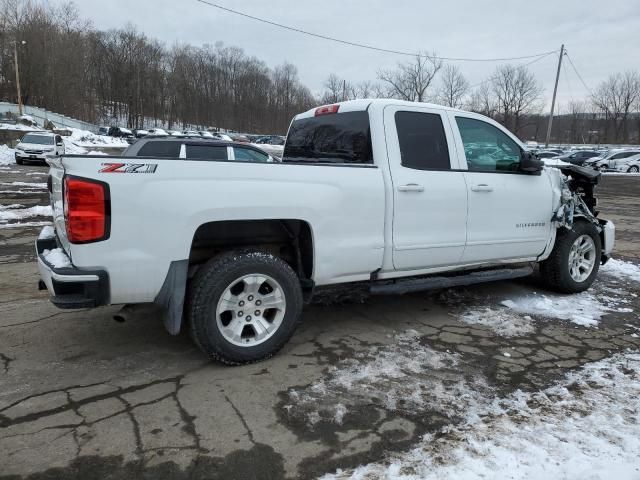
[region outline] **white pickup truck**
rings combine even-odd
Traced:
[[[325,287],[366,288],[373,294],[399,293],[520,277],[531,274],[537,263],[548,289],[569,293],[587,290],[614,246],[614,225],[598,217],[593,190],[600,173],[579,167],[547,168],[502,126],[484,116],[434,105],[390,100],[359,100],[318,107],[295,117],[289,130],[282,163],[207,160],[206,147],[184,138],[185,158],[77,156],[51,157],[50,187],[55,227],[44,232],[36,243],[42,288],[49,289],[54,304],[62,308],[84,308],[104,305],[154,303],[165,307],[165,327],[173,335],[187,324],[194,341],[211,358],[235,365],[273,356],[288,340],[301,320],[303,303]],[[197,148],[197,160],[189,160],[189,150]]]

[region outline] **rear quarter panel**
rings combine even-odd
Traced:
[[[68,174],[101,180],[109,184],[111,196],[111,234],[109,240],[85,245],[69,245],[69,251],[74,265],[83,268],[104,268],[110,273],[111,303],[129,303],[153,301],[161,287],[171,262],[188,258],[193,236],[198,227],[204,223],[221,220],[278,219],[297,219],[307,221],[312,229],[314,248],[314,281],[319,285],[368,278],[370,272],[380,267],[384,250],[384,185],[381,171],[376,167],[354,167],[173,160],[132,159],[100,157],[66,157],[63,162]],[[154,173],[99,173],[102,163],[111,161],[158,164]]]

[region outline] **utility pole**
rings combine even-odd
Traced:
[[[18,52],[17,48],[18,44],[18,41],[14,41],[14,53],[15,71],[16,79],[17,97],[19,113],[19,117],[23,115],[23,107],[21,95],[20,79],[19,75],[18,56]],[[23,44],[22,45],[26,44],[26,40],[19,43]]]
[[[347,100],[346,95],[346,80],[343,80],[343,91],[342,100],[345,101]]]
[[[548,123],[547,135],[546,136],[545,148],[548,148],[551,135],[553,119],[559,78],[561,69],[562,61],[564,54],[564,44],[562,44],[559,57],[557,72],[552,100],[550,115]]]

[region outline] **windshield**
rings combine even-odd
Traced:
[[[23,143],[33,144],[46,145],[54,145],[54,138],[55,137],[51,136],[32,134],[26,134],[21,141]]]

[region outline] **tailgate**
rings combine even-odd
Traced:
[[[65,172],[65,168],[62,162],[63,157],[48,157],[47,162],[50,166],[48,185],[55,229],[58,238],[61,245],[68,255],[70,252],[70,245],[67,237],[64,213],[63,194],[63,180]]]

